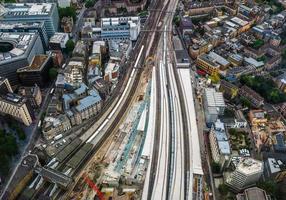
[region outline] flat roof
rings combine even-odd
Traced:
[[[248,24],[248,22],[237,17],[234,17],[230,19],[231,21],[241,26],[244,26]]]
[[[230,62],[226,60],[226,59],[214,52],[210,52],[208,55],[213,58],[216,62],[223,66],[229,65],[230,63]]]
[[[255,59],[251,57],[246,57],[244,58],[245,62],[246,62],[251,65],[252,65],[257,68],[260,67],[261,67],[265,64],[264,63],[263,61],[258,61]]]
[[[205,93],[207,105],[211,107],[224,106],[225,106],[224,97],[223,99],[223,94],[222,92],[218,92],[213,88],[205,88]]]
[[[72,142],[63,148],[56,156],[57,160],[59,160],[61,162],[69,156],[73,151],[77,149],[81,143],[82,142],[79,138],[75,138]]]
[[[80,112],[93,105],[101,101],[101,98],[97,91],[93,90],[91,91],[93,92],[88,91],[90,92],[90,96],[88,96],[82,99],[78,102],[79,105],[75,107],[76,110]]]
[[[32,48],[38,36],[38,34],[37,33],[17,32],[0,32],[0,43],[9,43],[13,46],[11,50],[6,52],[0,52],[0,65],[3,64],[13,61],[13,60],[23,58],[28,56],[28,53]]]
[[[33,71],[37,71],[41,70],[44,65],[48,60],[50,57],[50,55],[37,55],[33,58],[32,62],[29,66],[18,69],[17,72],[22,72]]]
[[[8,93],[5,95],[1,96],[1,100],[6,102],[12,104],[19,106],[20,106],[25,103],[25,98],[14,93]]]
[[[66,165],[74,169],[76,169],[83,160],[92,149],[93,145],[90,143],[86,143],[83,147],[79,149],[75,155],[68,161]]]
[[[215,136],[217,140],[219,149],[222,154],[230,154],[230,146],[225,130],[224,123],[223,123],[219,120],[217,120],[214,124],[214,130]]]
[[[45,15],[50,15],[50,14],[52,11],[53,7],[55,7],[55,4],[51,3],[8,3],[4,4],[5,13],[5,17],[17,17],[26,16]]]
[[[67,37],[68,39],[69,37],[68,33],[57,32],[50,38],[49,42],[54,43],[61,43],[65,41]]]
[[[268,199],[266,195],[266,192],[263,190],[259,188],[255,187],[253,188],[249,188],[244,191],[245,194],[247,198],[247,200],[266,200]]]
[[[20,28],[39,28],[44,26],[44,22],[1,22],[0,25],[0,30],[6,30]]]
[[[258,173],[262,173],[263,171],[263,163],[261,161],[253,159],[254,158],[247,157],[249,158],[245,158],[241,159],[239,163],[237,164],[236,169],[237,170],[244,174],[249,175]]]
[[[180,68],[179,70],[178,68],[179,76],[181,77],[183,89],[186,96],[185,101],[188,106],[187,107],[187,115],[189,123],[189,140],[191,152],[190,156],[192,161],[191,166],[193,171],[190,171],[194,174],[204,175],[203,174],[201,158],[201,154],[199,142],[199,136],[196,118],[196,113],[195,109],[193,92],[192,87],[191,79],[189,71],[191,69],[184,68]]]
[[[212,57],[207,54],[203,54],[198,57],[199,58],[206,62],[212,66],[218,68],[221,66],[217,63],[216,62]]]

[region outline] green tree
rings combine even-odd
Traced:
[[[269,194],[275,197],[277,196],[277,193],[278,189],[276,184],[273,180],[269,180],[267,181],[262,182],[258,182],[257,186],[262,189],[266,191]]]
[[[67,53],[72,53],[73,49],[74,49],[75,45],[74,41],[70,39],[70,40],[67,41],[66,45],[66,49]]]
[[[22,130],[19,126],[16,130],[16,132],[20,140],[25,140],[26,139],[26,135],[24,131],[23,132],[23,128]]]
[[[220,81],[220,77],[218,73],[215,73],[211,75],[210,78],[212,83],[216,84]]]
[[[226,196],[227,195],[229,190],[228,186],[224,184],[220,184],[218,188],[219,191],[221,195]]]
[[[1,151],[0,156],[0,173],[2,176],[6,176],[8,174],[10,166],[10,161],[9,157],[5,154],[4,155]]]
[[[0,2],[9,3],[17,3],[16,0],[4,0],[3,2],[3,0]]]
[[[235,128],[232,128],[228,129],[229,134],[232,135],[236,136],[237,134],[237,132]]]
[[[181,19],[179,15],[175,15],[177,16],[174,16],[173,21],[173,23],[177,26],[181,25],[180,24]]]
[[[73,7],[68,7],[64,8],[60,8],[58,9],[59,13],[60,20],[61,19],[64,17],[72,17],[74,21],[75,19],[76,21],[76,9]]]
[[[85,2],[85,6],[86,8],[90,8],[94,6],[96,2],[95,0],[86,0]]]
[[[58,73],[56,68],[52,67],[54,68],[50,68],[48,74],[49,74],[49,78],[52,80],[54,80],[57,76]]]
[[[216,162],[213,161],[211,164],[212,169],[213,173],[220,173],[220,164]]]
[[[255,41],[254,42],[251,46],[253,47],[251,48],[258,49],[262,46],[264,45],[264,41],[262,39],[258,39]]]
[[[251,106],[251,102],[247,99],[245,97],[241,97],[240,100],[243,106],[250,108]]]
[[[286,94],[281,91],[277,88],[275,83],[272,79],[263,77],[264,76],[251,76],[245,75],[247,76],[242,76],[240,80],[241,83],[246,85],[251,88],[258,93],[263,97],[270,103],[277,104],[277,103],[281,103],[286,101]]]

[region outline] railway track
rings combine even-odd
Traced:
[[[126,99],[123,103],[120,110],[107,130],[105,130],[105,134],[88,154],[82,162],[78,168],[71,172],[75,177],[82,168],[86,167],[86,161],[90,159],[95,153],[104,143],[104,142],[110,135],[112,131],[117,125],[120,120],[120,117],[123,116],[128,107],[135,92],[138,86],[139,82],[143,69],[139,68],[135,70],[129,66],[128,73],[130,76],[134,75],[134,79],[131,85],[132,85],[130,91],[129,91]],[[133,52],[136,52],[132,55],[133,59],[138,57],[139,51],[135,50],[140,47],[151,39],[153,45],[149,46],[152,47],[146,51],[143,46],[143,54],[142,58],[146,58],[149,55],[154,55],[157,48],[160,36],[158,32],[154,32],[150,39],[149,33],[144,33],[138,40]],[[164,13],[154,12],[150,14],[149,19],[146,24],[146,27],[151,27],[152,30],[154,30],[161,27],[158,26],[164,17]],[[113,101],[120,101],[119,97],[125,92],[120,88],[125,88],[128,83],[122,79],[119,83],[116,90],[108,103],[102,110],[107,111],[109,106],[112,105]],[[85,142],[83,142],[64,162],[60,163],[57,169],[61,171],[66,170],[65,165],[74,154],[80,149],[84,146]],[[49,183],[44,183],[38,190],[35,194],[34,199],[38,199],[39,195],[43,193],[43,191],[50,190],[51,184]],[[160,8],[164,2],[163,0],[159,0],[154,3],[154,8]],[[138,65],[143,66],[144,62],[144,59],[140,59]],[[86,125],[92,126],[91,122]],[[57,192],[57,194],[61,194],[63,192]]]

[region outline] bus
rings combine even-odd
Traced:
[[[54,88],[52,88],[50,92],[50,94],[53,94],[54,92]]]

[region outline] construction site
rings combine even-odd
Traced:
[[[127,109],[126,115],[122,116],[121,120],[113,131],[110,136],[96,153],[86,166],[79,177],[75,186],[70,193],[70,198],[75,199],[93,199],[97,196],[107,200],[110,196],[114,199],[140,199],[141,194],[147,168],[149,161],[149,155],[147,155],[150,151],[145,149],[150,148],[150,140],[146,136],[150,97],[151,88],[150,71],[146,70],[144,74],[142,74],[140,81],[141,83],[130,105]]]

